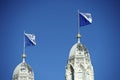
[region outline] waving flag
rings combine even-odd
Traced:
[[[79,11],[79,21],[80,25],[79,23],[80,27],[83,26],[87,25],[92,23],[92,18],[90,13],[80,13]]]
[[[24,33],[25,37],[25,47],[28,46],[35,46],[36,44],[35,39],[35,35],[34,34],[30,34]]]

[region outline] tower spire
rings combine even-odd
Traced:
[[[24,52],[22,55],[23,62],[25,62],[26,56],[26,54]]]
[[[78,43],[80,43],[80,40],[81,36],[79,32],[77,35]]]
[[[80,24],[79,13],[80,13],[78,8],[78,34],[77,35],[78,43],[80,43],[80,37],[81,39],[80,30]]]

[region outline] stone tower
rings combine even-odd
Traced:
[[[78,33],[77,37],[78,41],[77,43],[73,45],[70,51],[68,60],[66,68],[66,75],[65,76],[66,80],[94,80],[94,74],[93,67],[91,63],[90,55],[87,49],[84,45],[80,43],[80,37],[81,37],[79,33]]]
[[[27,64],[25,60],[26,56],[25,54],[22,55],[23,61],[19,64],[18,64],[13,73],[12,80],[34,80],[34,73],[31,67],[29,67],[31,66]]]

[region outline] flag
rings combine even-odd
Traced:
[[[25,47],[28,46],[35,46],[36,44],[35,39],[35,35],[34,34],[30,34],[24,33],[25,37]]]
[[[83,26],[87,25],[92,23],[92,17],[90,13],[80,13],[79,11],[79,23],[80,27]]]

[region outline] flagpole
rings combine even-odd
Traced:
[[[78,8],[78,34],[77,35],[78,43],[80,43],[80,36],[81,38],[80,31],[80,21],[79,17],[80,19],[79,13],[80,13]]]
[[[23,54],[25,54],[25,30],[24,32],[24,38],[23,49]]]
[[[24,30],[24,34],[23,45],[23,55],[22,53],[23,64],[25,61],[26,56],[25,51],[25,32]]]
[[[79,13],[79,8],[78,10],[78,33],[80,33],[80,24]]]

